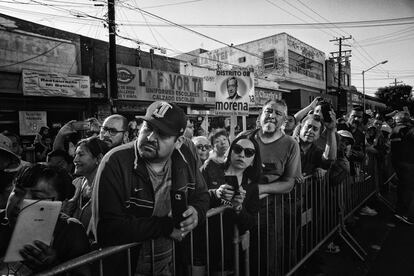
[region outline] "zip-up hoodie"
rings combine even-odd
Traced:
[[[139,155],[136,141],[114,148],[103,157],[99,166],[96,177],[92,197],[92,217],[90,227],[101,247],[138,242],[163,237],[169,237],[173,229],[173,221],[171,217],[158,217],[152,216],[154,205],[154,191],[144,161]],[[188,187],[188,204],[194,207],[198,213],[199,224],[205,220],[206,213],[209,207],[209,196],[205,182],[189,149],[184,145],[179,149],[175,149],[171,155],[172,166],[171,171],[172,185],[171,190],[178,190]],[[132,260],[136,260],[136,256],[132,256]]]

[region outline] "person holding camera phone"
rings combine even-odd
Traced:
[[[70,198],[74,192],[74,188],[71,182],[71,177],[64,169],[52,166],[40,164],[36,164],[28,166],[22,167],[18,172],[13,182],[13,189],[8,199],[6,209],[0,211],[0,260],[4,255],[9,243],[19,215],[22,210],[20,206],[24,199],[30,199],[39,201],[44,200],[51,200],[64,201]],[[65,214],[60,212],[53,234],[51,245],[35,239],[34,244],[26,244],[19,252],[23,258],[23,262],[10,262],[7,266],[0,262],[0,275],[32,275],[49,269],[59,264],[73,259],[89,252],[90,248],[89,242],[84,228],[78,220],[69,217]],[[84,265],[68,273],[68,275],[91,275],[91,271],[89,265]]]
[[[201,169],[209,190],[210,196],[210,208],[226,205],[230,207],[224,211],[223,217],[224,245],[225,258],[224,268],[227,270],[232,269],[233,261],[232,256],[233,226],[237,225],[241,235],[255,226],[256,222],[255,218],[260,208],[258,189],[258,183],[261,176],[262,168],[259,147],[258,143],[253,139],[246,136],[239,136],[231,143],[227,159],[224,164],[217,163],[210,159],[204,165]],[[220,252],[219,242],[213,242],[211,249],[210,263],[212,271],[221,271],[220,263],[221,257],[217,252]],[[220,241],[220,221],[218,215],[209,219],[209,239],[215,241]]]

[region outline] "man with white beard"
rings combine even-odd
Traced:
[[[260,117],[260,127],[250,133],[258,142],[263,165],[264,179],[263,183],[259,185],[259,195],[286,193],[292,190],[295,183],[295,179],[301,175],[301,165],[299,144],[292,137],[285,134],[281,128],[287,116],[287,104],[282,100],[269,100],[263,107]],[[260,216],[260,220],[261,270],[263,276],[268,271],[268,275],[275,275],[275,263],[276,250],[280,253],[281,246],[283,246],[283,240],[277,242],[277,249],[276,244],[275,230],[280,238],[283,230],[278,220],[276,224],[280,226],[275,229],[274,213],[275,207],[272,196],[269,201],[262,201]],[[279,201],[276,205],[276,209],[282,208]],[[269,254],[266,259],[267,251],[267,247],[269,247]],[[251,267],[258,266],[254,262]],[[266,225],[267,218],[269,225]],[[268,265],[269,270],[265,269]],[[251,272],[254,274],[257,270]],[[266,211],[270,214],[267,216]],[[266,260],[270,261],[266,264]]]
[[[281,128],[287,116],[287,108],[286,103],[282,100],[269,100],[263,107],[260,117],[260,128],[252,133],[259,144],[261,153],[262,161],[264,165],[264,174],[269,183],[259,184],[259,194],[264,194],[285,193],[291,190],[295,182],[295,178],[301,175],[301,171],[300,152],[298,143],[291,137],[284,134]]]

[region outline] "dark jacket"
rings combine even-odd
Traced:
[[[168,238],[173,229],[173,220],[169,217],[158,217],[152,216],[154,205],[154,191],[143,159],[139,156],[137,148],[137,141],[114,148],[105,155],[101,162],[97,172],[93,198],[96,202],[92,203],[94,222],[97,226],[97,238],[99,245],[104,247],[148,240],[164,236]],[[171,170],[172,184],[171,190],[188,188],[188,204],[197,209],[199,221],[203,222],[209,206],[209,197],[206,185],[194,159],[189,149],[184,144],[179,150],[175,150],[171,156],[172,166]],[[133,268],[136,261],[138,251],[132,253]],[[117,271],[118,275],[123,275]]]
[[[246,192],[246,196],[243,202],[241,211],[237,214],[232,208],[226,209],[223,213],[223,234],[225,268],[230,270],[233,266],[233,252],[232,248],[234,225],[237,225],[240,235],[244,234],[248,230],[253,229],[257,224],[257,217],[260,207],[258,188],[258,184],[250,181],[244,176],[241,185]],[[210,208],[218,207],[224,203],[215,196],[215,190],[225,183],[225,165],[217,163],[210,159],[205,163],[201,169],[210,193]],[[216,271],[220,270],[221,254],[221,239],[220,216],[216,215],[209,219],[209,240],[214,242],[209,242],[210,248],[210,268]],[[203,235],[199,235],[195,237],[195,242],[204,243],[205,239]],[[204,244],[200,244],[200,246],[195,245],[200,251]],[[205,258],[202,253],[200,258]]]

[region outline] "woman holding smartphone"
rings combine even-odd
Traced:
[[[237,225],[241,236],[248,230],[255,226],[256,222],[255,218],[260,207],[258,192],[258,183],[260,179],[262,171],[262,164],[260,156],[259,146],[255,140],[243,135],[238,137],[231,143],[228,156],[226,162],[221,164],[207,160],[205,164],[201,169],[209,190],[210,196],[210,208],[217,207],[223,205],[230,206],[224,211],[223,218],[224,265],[221,262],[221,256],[216,252],[221,252],[220,247],[221,234],[220,233],[220,220],[219,216],[214,216],[209,219],[209,240],[214,242],[210,244],[210,252],[212,252],[210,259],[211,271],[221,271],[223,265],[225,270],[232,270],[234,262],[233,257],[234,256],[232,247],[234,230],[234,225]]]

